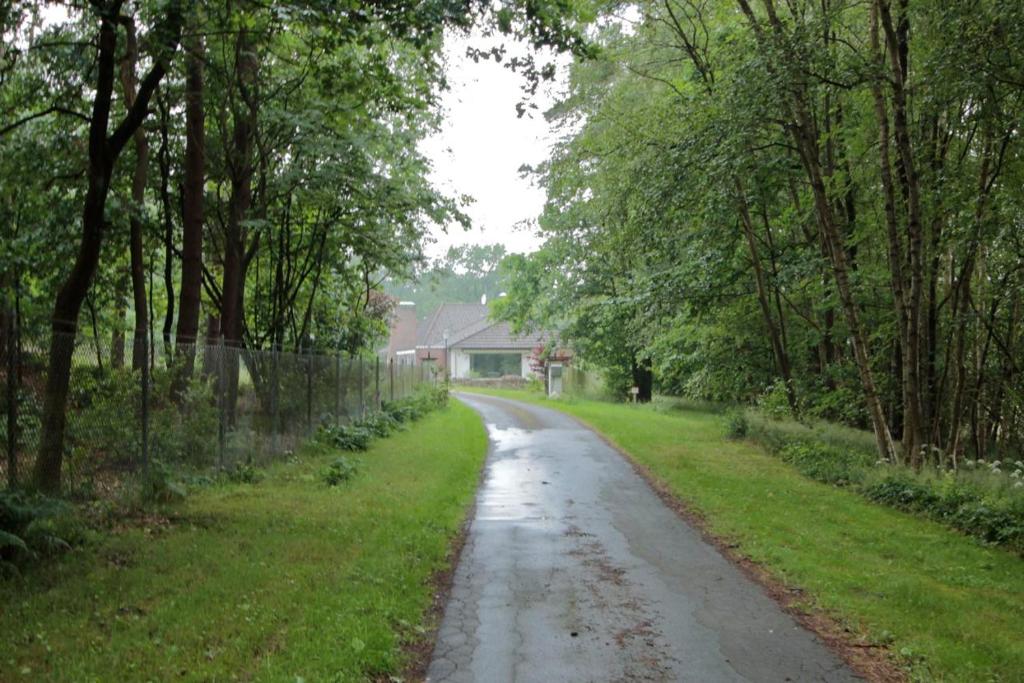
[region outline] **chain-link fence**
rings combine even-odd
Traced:
[[[170,467],[199,470],[212,467],[236,468],[240,463],[259,464],[293,450],[322,425],[352,422],[390,402],[411,395],[420,384],[436,381],[430,367],[330,354],[255,350],[219,345],[178,345],[172,349],[159,343],[133,348],[132,339],[104,341],[81,335],[56,338],[54,346],[8,337],[0,350],[0,403],[3,407],[0,430],[5,451],[0,467],[0,487],[18,487],[30,483],[45,430],[44,398],[55,389],[47,386],[53,356],[70,353],[61,476],[66,494],[83,497],[106,496],[117,491],[130,475],[156,461]]]

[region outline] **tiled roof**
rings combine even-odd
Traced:
[[[547,336],[543,333],[536,333],[521,335],[517,335],[513,333],[508,322],[489,323],[460,336],[458,340],[449,344],[454,347],[469,349],[513,349],[530,350],[544,343]]]
[[[440,306],[427,320],[420,324],[417,334],[416,346],[423,347],[440,348],[444,346],[444,331],[448,330],[449,346],[463,336],[462,333],[486,322],[489,312],[487,305],[477,304],[445,303]]]

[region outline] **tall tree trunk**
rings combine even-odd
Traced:
[[[255,90],[258,68],[257,58],[247,30],[243,28],[238,33],[235,56],[235,75],[239,98],[233,113],[233,129],[229,162],[231,187],[225,230],[221,311],[221,330],[226,346],[233,349],[241,347],[244,324],[244,293],[246,269],[248,262],[246,251],[247,234],[244,225],[252,204],[252,186],[255,170],[253,159],[256,118],[256,97]],[[238,352],[228,352],[224,391],[226,395],[228,423],[233,425],[238,383]]]
[[[788,403],[793,414],[797,413],[797,400],[791,374],[791,368],[789,356],[782,339],[779,328],[775,321],[771,311],[771,303],[763,267],[758,250],[749,208],[742,183],[737,176],[735,183],[741,225],[744,233],[754,273],[757,294],[764,322],[767,328],[777,368],[785,384]]]
[[[636,397],[637,402],[644,403],[649,403],[653,397],[653,371],[650,359],[634,359],[632,365],[631,372],[634,385],[638,390]]]
[[[971,281],[973,277],[981,241],[984,218],[987,208],[988,193],[991,187],[990,176],[993,155],[991,137],[987,134],[982,145],[983,149],[978,178],[978,193],[975,207],[974,224],[974,237],[959,276],[954,284],[955,289],[952,316],[955,327],[956,341],[953,362],[956,376],[947,445],[948,452],[955,464],[961,450],[961,429],[967,386],[966,362],[967,332],[969,321],[968,311],[971,301]]]
[[[919,416],[913,407],[915,403],[910,378],[908,358],[912,355],[910,351],[910,316],[908,310],[908,288],[904,272],[904,247],[897,216],[895,183],[892,176],[891,139],[887,106],[882,84],[884,73],[883,56],[879,39],[878,14],[876,7],[872,7],[869,32],[872,52],[878,72],[871,82],[871,90],[879,136],[879,151],[880,173],[887,240],[890,281],[897,324],[899,349],[897,366],[892,369],[901,377],[901,408],[898,412],[903,433],[904,455],[914,460],[917,450],[912,433],[920,424]],[[908,445],[915,450],[908,451]]]
[[[870,349],[849,278],[851,256],[847,251],[847,245],[838,227],[821,167],[819,143],[817,128],[807,100],[806,84],[794,81],[788,89],[785,106],[790,121],[786,126],[793,139],[812,190],[815,214],[827,248],[838,293],[850,332],[856,364],[880,456],[890,462],[898,457],[872,370]],[[765,0],[772,37],[768,36],[747,0],[736,0],[762,46],[769,54],[787,52],[785,29],[777,15],[772,0]],[[770,64],[769,68],[776,72],[776,65]]]
[[[172,204],[170,190],[170,170],[171,166],[169,137],[170,113],[165,91],[162,90],[159,100],[161,117],[160,138],[160,146],[158,154],[160,174],[160,194],[162,214],[164,255],[163,270],[164,287],[166,292],[166,306],[162,330],[164,352],[169,363],[172,357],[172,334],[174,329],[175,311],[174,272],[174,228]]]
[[[890,80],[893,97],[893,132],[899,156],[906,199],[908,264],[910,272],[907,278],[909,287],[905,293],[905,333],[902,371],[904,411],[903,450],[913,465],[918,465],[920,447],[923,442],[923,428],[921,410],[920,356],[922,299],[924,278],[920,186],[909,128],[906,90],[908,46],[907,42],[908,26],[904,7],[902,7],[898,26],[894,26],[889,0],[877,0],[878,16],[886,36],[886,49],[890,63]]]
[[[148,170],[149,148],[144,128],[140,125],[133,133],[136,157],[132,181],[132,206],[130,212],[130,270],[135,318],[132,360],[133,370],[142,370],[148,361],[148,306],[146,297],[142,213],[144,204]],[[126,34],[126,52],[121,69],[121,79],[126,107],[130,110],[135,101],[138,88],[135,67],[137,60],[137,43],[134,23],[129,19],[124,22]]]
[[[116,1],[101,15],[98,39],[97,77],[89,129],[87,187],[82,216],[82,229],[79,247],[71,272],[56,295],[52,317],[47,379],[43,402],[42,431],[33,477],[34,486],[51,494],[60,492],[66,421],[66,406],[75,336],[80,312],[98,265],[103,237],[104,213],[112,172],[118,156],[146,116],[150,98],[166,70],[166,62],[176,49],[181,29],[182,9],[179,1],[170,4],[164,26],[154,27],[155,35],[166,36],[165,54],[159,55],[141,85],[135,103],[111,135],[107,134],[115,75],[116,23],[122,3]]]
[[[175,346],[180,365],[173,392],[179,394],[192,374],[201,312],[201,305],[204,208],[205,149],[204,74],[205,47],[202,38],[198,34],[188,39],[185,48],[185,129],[186,139],[182,191],[182,229],[181,276]]]

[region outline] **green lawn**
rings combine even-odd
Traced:
[[[529,392],[487,392],[543,404],[581,418],[649,469],[689,505],[705,516],[713,533],[740,544],[738,550],[790,586],[803,587],[810,602],[874,642],[885,642],[904,663],[913,663],[913,676],[924,681],[1024,681],[1024,561],[1008,552],[986,547],[932,522],[871,503],[850,492],[814,482],[751,443],[724,439],[724,418],[700,412],[659,413],[650,408],[575,400],[550,401]]]
[[[348,681],[401,672],[405,662],[401,644],[424,634],[423,618],[433,598],[427,579],[445,564],[449,542],[464,519],[486,451],[486,433],[476,413],[455,402],[391,438],[374,442],[369,452],[354,455],[361,463],[357,477],[338,488],[327,488],[318,474],[334,456],[311,446],[291,462],[274,465],[260,484],[225,485],[202,490],[172,510],[172,527],[135,528],[114,534],[46,568],[29,570],[26,579],[0,583],[0,680],[124,681],[163,680]]]

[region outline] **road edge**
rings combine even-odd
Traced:
[[[424,682],[430,665],[440,629],[454,583],[454,577],[460,562],[475,517],[478,493],[486,475],[487,467],[492,455],[493,445],[488,433],[487,438],[487,448],[477,479],[473,495],[464,512],[463,521],[448,543],[445,566],[433,572],[426,582],[432,593],[431,605],[423,612],[421,623],[426,631],[418,637],[404,642],[400,646],[406,661],[398,680],[420,683]],[[391,682],[396,679],[391,675],[386,675],[377,679],[382,682]],[[461,400],[462,405],[472,410],[483,423],[480,413]],[[449,400],[460,400],[451,394]]]

